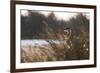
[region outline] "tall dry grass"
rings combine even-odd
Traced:
[[[66,57],[66,50],[67,50],[69,49],[65,46],[68,44],[64,43],[60,43],[60,45],[56,44],[55,43],[51,41],[46,41],[50,44],[46,45],[45,44],[41,46],[37,45],[33,46],[32,45],[28,46],[21,46],[21,62],[37,62],[52,61],[61,61],[65,59]]]
[[[33,45],[27,46],[21,46],[21,61],[22,63],[35,62],[41,62],[54,61],[58,61],[73,60],[88,59],[88,55],[89,57],[88,52],[89,51],[83,50],[78,49],[78,46],[74,47],[73,46],[73,45],[70,41],[70,45],[68,42],[64,41],[62,41],[58,44],[57,44],[52,41],[48,41],[48,40],[46,41],[50,44],[45,44],[41,45],[41,46],[37,44],[38,45],[31,46]],[[81,49],[83,49],[82,47]]]

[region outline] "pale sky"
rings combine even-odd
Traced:
[[[78,14],[74,12],[53,12],[57,18],[58,19],[62,20],[60,19],[64,20],[68,20],[73,17],[74,17]],[[40,13],[45,15],[46,16],[47,16],[52,12],[50,11],[37,11]],[[21,10],[21,15],[26,16],[28,16],[28,11],[26,10]],[[89,13],[84,13],[84,16],[85,14],[88,19],[89,19]]]
[[[72,17],[74,17],[78,14],[76,13],[63,12],[53,12],[57,18],[58,19],[68,20]],[[42,11],[40,12],[46,16],[47,16],[52,12],[46,12]]]

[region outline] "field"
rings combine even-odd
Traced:
[[[68,41],[62,41],[58,40],[60,41],[56,40],[22,40],[21,55],[21,62],[39,62],[54,61],[59,61],[70,60],[74,60],[87,59],[87,57],[83,57],[82,59],[81,50],[75,51],[77,50],[72,49],[67,42]],[[89,52],[86,50],[83,51],[86,52],[85,55]]]

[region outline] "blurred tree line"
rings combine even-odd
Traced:
[[[71,17],[69,21],[62,20],[58,20],[54,13],[52,11],[46,18],[46,16],[38,12],[28,11],[29,12],[29,16],[22,16],[21,14],[21,39],[47,39],[60,40],[66,40],[69,45],[69,49],[70,47],[69,51],[66,52],[66,57],[68,58],[64,58],[67,60],[72,59],[70,60],[74,59],[72,60],[79,59],[89,59],[89,19],[87,19],[86,15],[85,15],[81,13],[77,13],[76,17]],[[69,38],[68,37],[64,31],[67,27],[68,28],[72,31],[71,34],[70,38]],[[65,39],[68,38],[68,39],[67,40]]]

